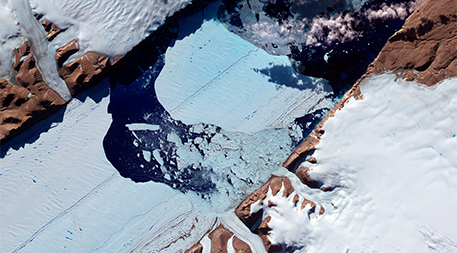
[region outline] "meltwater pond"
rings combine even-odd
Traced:
[[[331,88],[324,79],[303,76],[296,73],[285,56],[273,56],[226,30],[216,18],[218,3],[208,6],[203,12],[179,21],[179,33],[166,50],[141,76],[126,86],[118,84],[111,89],[109,110],[114,120],[104,140],[106,156],[122,175],[138,182],[154,181],[164,183],[186,194],[196,206],[206,213],[216,214],[228,211],[249,194],[262,185],[309,132],[312,125],[326,109],[333,105]]]

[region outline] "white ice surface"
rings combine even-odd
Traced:
[[[286,203],[274,208],[282,209],[277,216],[272,216],[270,224],[273,229],[271,236],[273,241],[285,243],[292,240],[295,245],[303,246],[302,252],[457,252],[457,96],[457,79],[449,79],[430,88],[416,83],[397,80],[395,75],[385,74],[364,81],[360,88],[364,98],[360,100],[350,99],[346,105],[324,124],[325,132],[313,155],[318,162],[309,173],[312,178],[322,181],[325,186],[336,187],[332,192],[323,192],[317,189],[310,189],[297,183],[298,179],[291,180],[294,188],[307,198],[323,205],[326,211],[320,218],[310,220],[291,213]],[[279,232],[288,226],[289,237],[283,238]]]
[[[156,125],[149,124],[145,123],[133,123],[129,124],[126,124],[126,127],[131,131],[143,131],[145,130],[156,131],[160,129],[160,126]]]
[[[196,210],[185,196],[164,185],[151,182],[138,184],[120,176],[117,171],[106,159],[102,145],[102,141],[111,121],[111,115],[106,112],[110,97],[104,97],[98,104],[88,96],[83,103],[76,99],[72,100],[65,110],[63,121],[59,123],[53,123],[49,130],[41,134],[37,140],[17,150],[10,149],[5,157],[0,160],[0,252],[138,252],[145,251],[164,252],[178,252],[195,244],[213,224],[216,219],[203,216]],[[98,89],[108,89],[108,85],[101,84]]]
[[[165,55],[165,65],[155,84],[158,99],[174,119],[180,120],[187,124],[193,124],[204,123],[217,125],[228,131],[237,132],[254,133],[264,129],[283,128],[295,119],[322,107],[331,105],[322,98],[331,93],[331,88],[324,79],[310,77],[297,74],[286,56],[272,56],[227,30],[217,19],[211,18],[217,8],[206,8],[204,14],[207,18],[196,31],[185,36],[186,32],[201,21],[201,13],[183,21],[180,25],[180,38],[167,51]]]
[[[11,6],[7,0],[0,0],[0,22],[1,26],[0,33],[0,78],[7,78],[10,73],[12,69],[13,54],[13,50],[18,47],[24,42],[24,38],[22,38],[20,33],[20,29],[12,13]]]
[[[112,56],[122,56],[160,26],[164,23],[165,19],[181,9],[191,2],[190,0],[172,0],[168,1],[156,0],[135,0],[129,1],[115,0],[30,0],[34,12],[43,14],[45,18],[56,24],[59,28],[68,29],[66,32],[72,34],[75,38],[79,38],[80,46],[80,50],[84,52],[94,52],[105,55]]]

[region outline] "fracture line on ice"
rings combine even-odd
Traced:
[[[195,97],[198,93],[206,88],[212,84],[215,80],[226,72],[241,61],[241,60],[246,58],[250,56],[250,54],[258,51],[258,48],[251,50],[241,57],[235,62],[222,71],[212,79],[201,87],[191,95],[182,102],[175,107],[170,110],[169,112],[172,113],[172,112],[180,107],[191,99]]]
[[[33,15],[30,5],[29,0],[19,0],[17,1],[10,1],[15,11],[16,18],[19,22],[20,27],[24,30],[23,36],[27,38],[31,47],[31,50],[36,59],[36,65],[40,72],[45,82],[48,86],[62,97],[65,101],[69,101],[72,97],[66,83],[62,80],[57,72],[57,67],[55,59],[55,53],[49,56],[48,47],[48,43],[45,31]]]
[[[68,208],[63,211],[44,225],[39,229],[28,239],[12,252],[15,253],[19,251],[29,244],[30,243],[42,232],[53,223],[58,219],[62,217],[70,211],[84,200],[88,198],[91,195],[97,190],[106,184],[118,174],[118,172],[114,173],[107,179],[98,185]]]

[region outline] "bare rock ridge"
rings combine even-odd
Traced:
[[[212,253],[226,253],[228,252],[227,248],[232,246],[236,253],[250,253],[252,252],[249,246],[224,227],[223,225],[219,225],[218,227],[211,232],[208,236],[211,242],[211,246],[210,251]],[[203,245],[200,243],[199,242],[185,252],[187,253],[203,253]],[[229,241],[232,237],[231,245],[229,246]]]
[[[269,238],[269,231],[271,230],[268,224],[271,220],[270,216],[263,217],[263,209],[256,211],[251,211],[251,206],[256,203],[260,203],[268,208],[273,208],[278,205],[268,198],[269,191],[273,197],[281,193],[281,197],[289,198],[291,202],[301,210],[309,206],[308,217],[312,214],[319,216],[324,214],[325,209],[319,205],[319,210],[317,204],[305,198],[301,198],[295,191],[289,178],[283,177],[272,176],[263,186],[251,194],[236,207],[235,213],[238,218],[252,231],[260,237],[267,252],[287,251],[291,249],[282,245],[276,245],[272,244]],[[233,233],[228,230],[221,225],[210,233],[208,236],[211,241],[211,252],[227,252],[228,240],[232,237]],[[236,253],[248,252],[252,252],[248,244],[244,242],[235,236],[231,242]],[[186,253],[192,253],[203,252],[203,247],[201,243],[198,243],[186,251]]]
[[[30,44],[27,42],[20,47],[14,50],[14,59],[13,68],[17,73],[12,84],[5,79],[0,79],[0,113],[0,143],[7,141],[19,134],[34,124],[52,114],[57,110],[66,105],[65,101],[45,83],[40,72],[36,66],[36,60],[31,53]],[[76,38],[66,45],[58,49],[56,53],[56,61],[59,75],[65,82],[72,96],[76,95],[82,91],[92,87],[108,75],[111,70],[112,65],[118,61],[110,64],[108,57],[100,56],[94,53],[88,53],[68,64],[64,65],[65,61],[73,54],[79,50]],[[47,39],[50,41],[63,31],[47,20],[42,21],[43,27],[48,34]],[[35,14],[36,19],[40,19],[41,15]]]
[[[62,32],[62,30],[60,29],[54,24],[48,20],[44,19],[42,22],[42,25],[45,30],[48,34],[47,39],[48,41],[52,41],[56,36]],[[42,15],[38,14],[34,14],[35,18],[39,21],[42,17]]]
[[[30,49],[27,42],[15,51],[15,55],[16,61],[13,66],[18,72],[14,80],[13,84],[4,79],[0,79],[0,96],[1,100],[0,117],[0,142],[5,141],[18,134],[40,120],[51,114],[66,104],[66,103],[56,92],[49,88],[42,78],[41,74],[35,65],[36,61],[33,55],[30,54]]]
[[[387,71],[392,71],[396,72],[409,81],[415,80],[419,83],[429,86],[433,85],[447,78],[457,76],[457,2],[454,0],[444,0],[438,1],[426,0],[409,17],[402,28],[390,38],[378,56],[368,68],[368,73],[379,73]]]
[[[299,205],[300,199],[299,195],[295,191],[288,177],[280,177],[272,176],[263,186],[254,192],[239,204],[235,210],[235,213],[242,222],[261,238],[264,244],[266,251],[269,252],[286,251],[291,249],[280,245],[276,245],[272,244],[269,238],[269,233],[270,229],[268,225],[272,217],[268,216],[262,220],[263,212],[262,210],[255,212],[251,212],[251,205],[259,201],[263,202],[268,201],[266,204],[270,207],[277,206],[274,202],[266,199],[269,190],[271,190],[272,195],[276,196],[283,187],[282,197],[288,197],[293,195],[292,201],[295,206]],[[311,213],[316,213],[317,204],[305,198],[302,199],[300,209],[303,210],[308,205],[312,206],[308,214],[309,218]],[[319,206],[319,216],[323,214],[325,210],[322,206]],[[254,226],[260,222],[257,228]]]
[[[57,50],[56,57],[56,61],[59,75],[65,82],[72,96],[74,96],[80,92],[93,86],[103,79],[109,74],[112,65],[109,61],[109,57],[100,56],[94,53],[88,53],[70,63],[63,66],[64,62],[73,54],[79,50],[76,38],[74,40]]]

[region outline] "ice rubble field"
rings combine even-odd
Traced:
[[[307,126],[294,122],[295,118],[325,107],[330,108],[334,102],[326,97],[331,94],[331,87],[322,79],[299,75],[294,71],[286,57],[272,56],[227,31],[215,16],[220,3],[213,3],[201,12],[180,21],[178,38],[171,43],[164,56],[164,62],[159,61],[128,87],[117,87],[112,90],[110,111],[113,115],[114,121],[105,139],[107,156],[124,176],[133,178],[137,181],[152,180],[166,183],[174,188],[182,190],[203,213],[224,213],[233,208],[250,193],[262,185],[279,166],[302,138]],[[132,124],[149,123],[149,131],[132,130]],[[180,120],[189,125],[177,124],[175,120]],[[214,125],[204,127],[201,123]]]
[[[293,174],[284,171],[279,173],[290,177],[296,191],[303,196],[324,206],[326,211],[323,216],[309,220],[304,213],[284,198],[274,200],[280,207],[266,208],[265,216],[272,215],[269,225],[272,229],[271,238],[273,242],[305,246],[302,251],[311,252],[425,252],[457,252],[457,136],[457,99],[454,95],[457,91],[457,79],[449,79],[431,88],[412,82],[397,80],[395,75],[384,74],[365,81],[361,88],[363,99],[359,100],[350,99],[344,108],[327,121],[324,127],[325,132],[313,155],[317,158],[318,163],[309,174],[312,178],[322,181],[327,186],[337,187],[331,192],[324,192],[304,187]],[[309,167],[314,166],[306,162]]]

